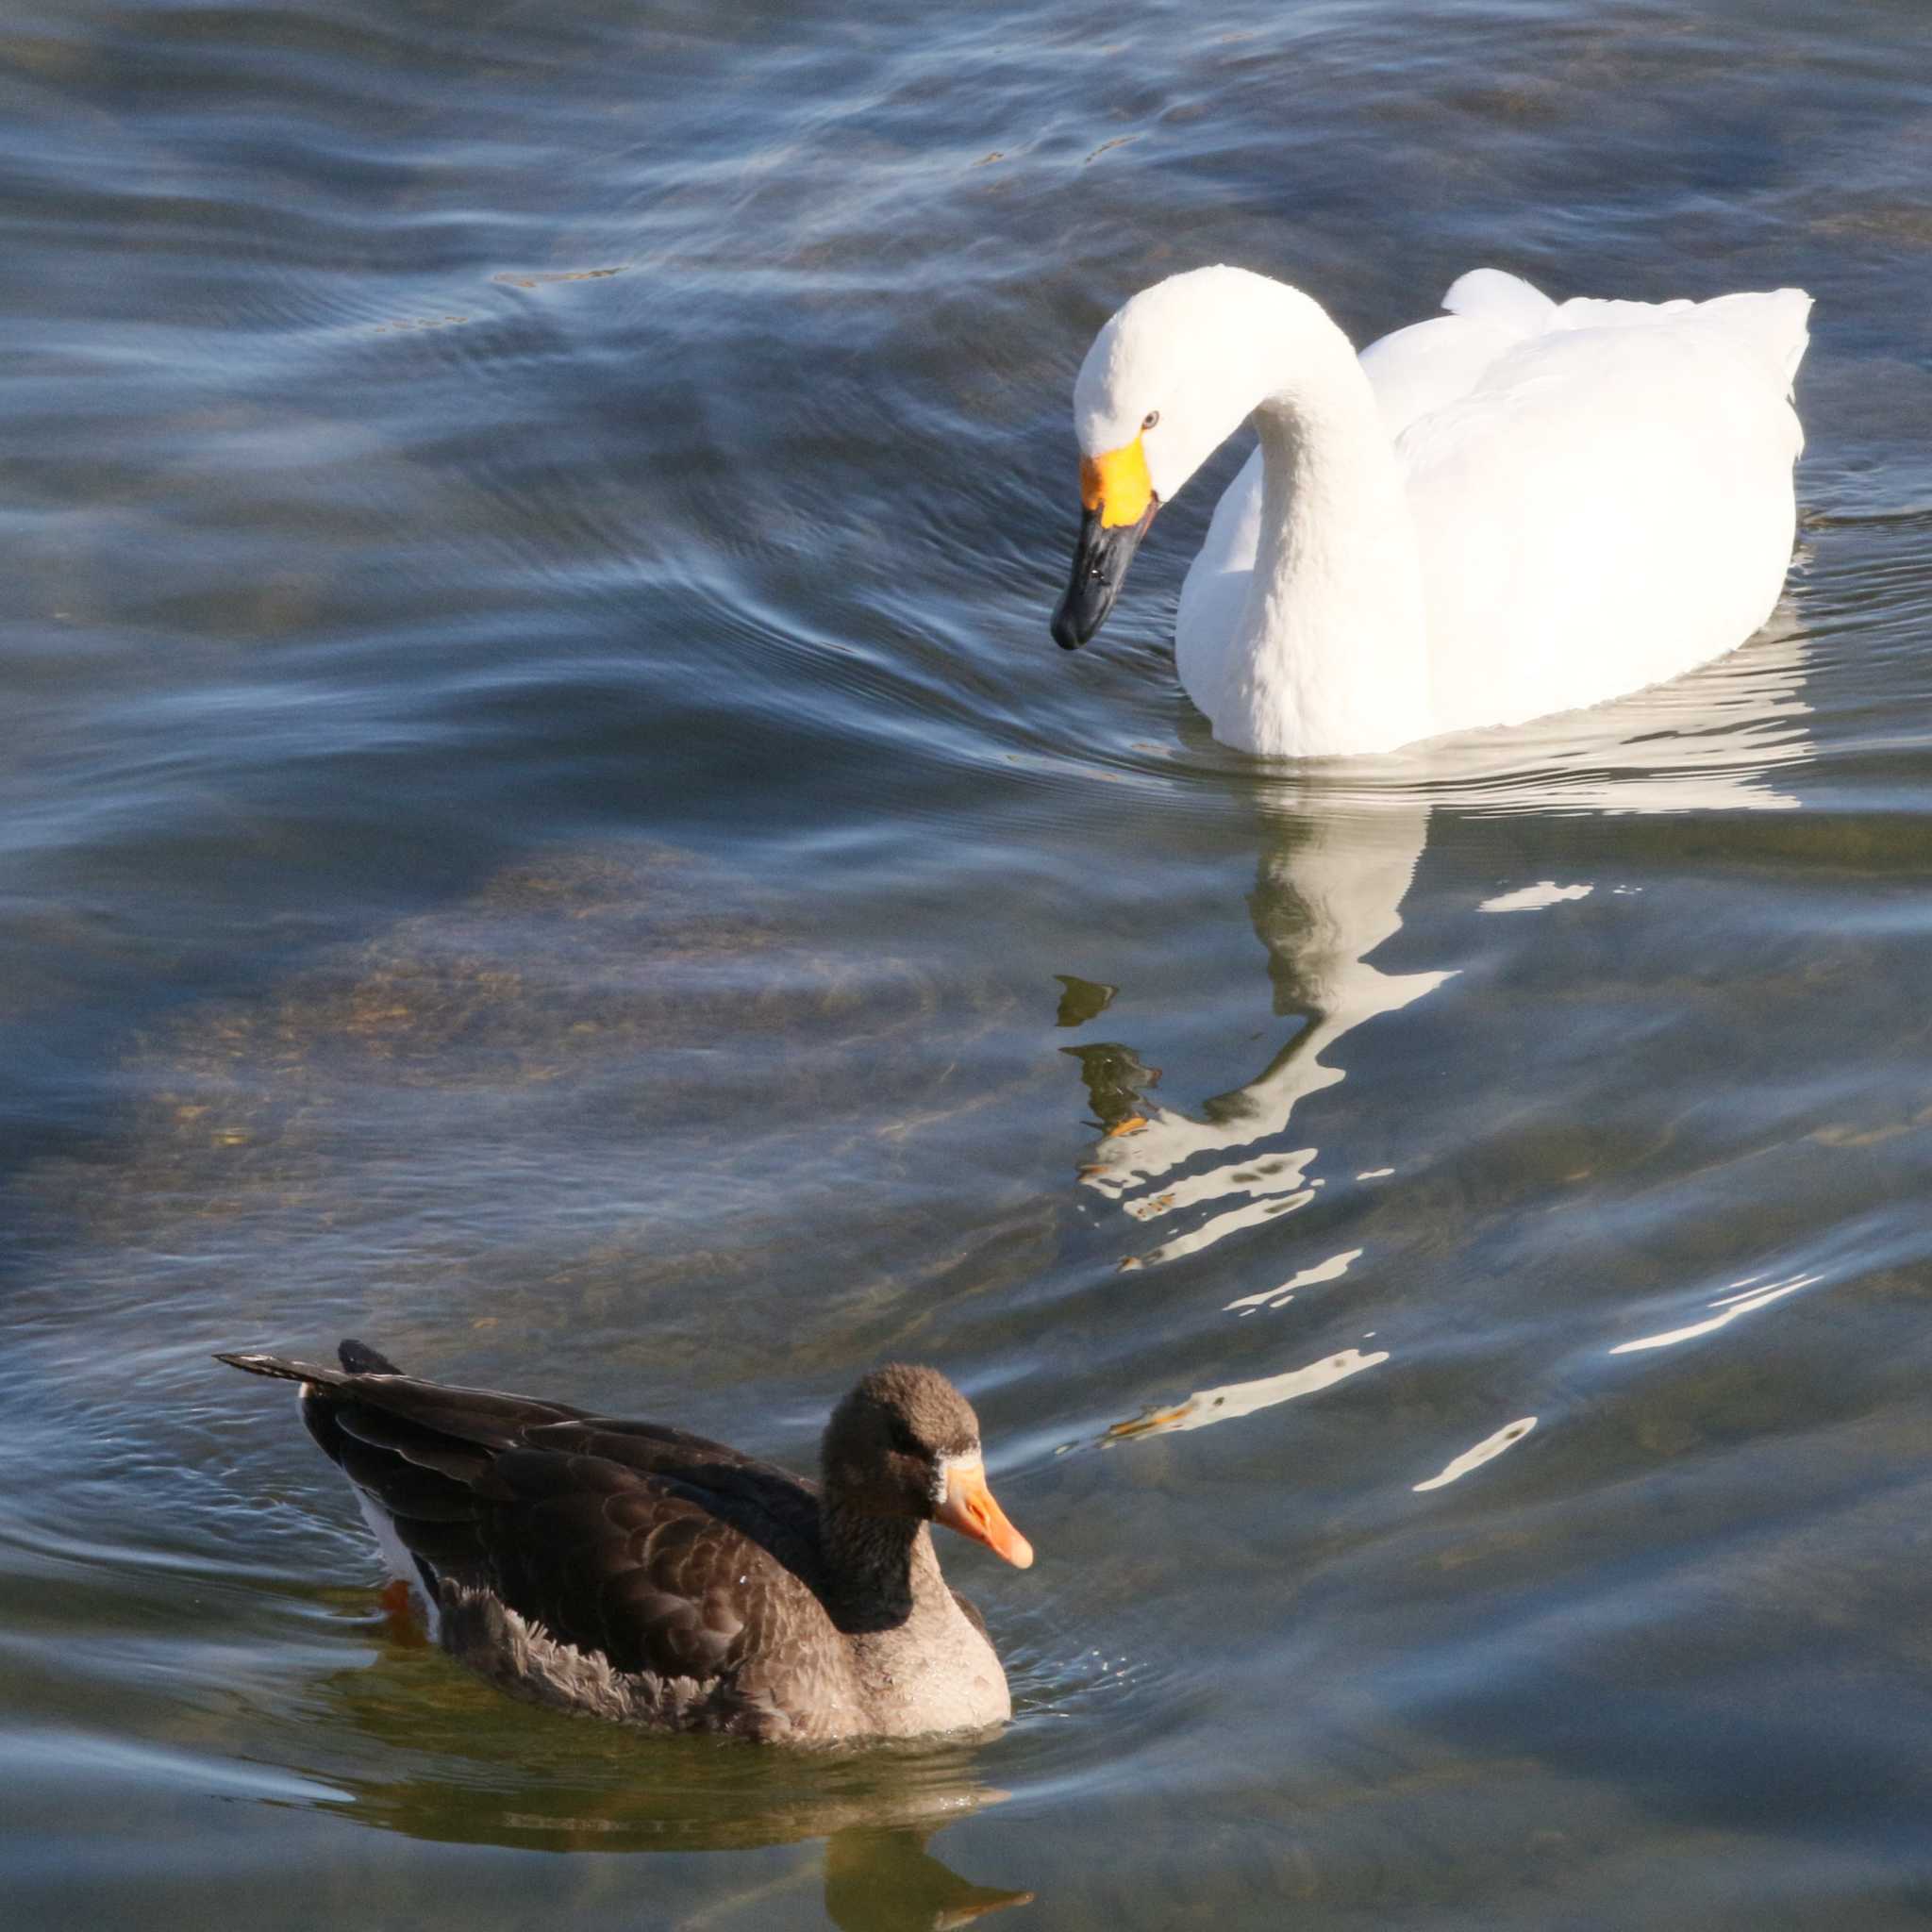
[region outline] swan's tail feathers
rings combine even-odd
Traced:
[[[1557,305],[1522,277],[1493,268],[1482,267],[1465,273],[1453,283],[1442,299],[1441,307],[1447,312],[1494,325],[1513,335],[1528,336],[1548,327]]]
[[[1718,318],[1778,370],[1789,391],[1809,341],[1807,321],[1814,299],[1806,291],[1792,287],[1771,291],[1740,293],[1720,297],[1701,305],[1701,309]]]
[[[1659,303],[1577,297],[1564,302],[1555,311],[1553,326],[1571,329],[1643,326],[1661,323],[1683,324],[1720,335],[1731,347],[1754,357],[1775,371],[1788,393],[1808,341],[1807,321],[1813,299],[1802,290],[1786,288],[1775,291],[1738,292],[1701,301],[1678,298]]]

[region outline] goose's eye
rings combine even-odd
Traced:
[[[1159,411],[1157,409],[1149,412],[1143,421],[1142,427],[1142,433],[1154,428],[1159,423]]]

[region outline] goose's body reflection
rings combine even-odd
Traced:
[[[646,1735],[552,1714],[514,1710],[457,1677],[418,1668],[433,1653],[390,1642],[370,1668],[336,1672],[322,1685],[335,1722],[308,1735],[373,1744],[353,1766],[313,1766],[310,1774],[338,1791],[345,1817],[419,1840],[561,1852],[654,1853],[736,1852],[825,1840],[822,1893],[829,1923],[852,1932],[931,1932],[1031,1901],[1033,1892],[974,1884],[950,1870],[925,1849],[936,1831],[1006,1796],[975,1775],[971,1747],[941,1742],[812,1755],[718,1749],[712,1740]],[[708,1925],[800,1923],[798,1891],[818,1874],[791,1871]],[[647,1875],[639,1876],[639,1924],[659,1923]]]
[[[1801,690],[1804,641],[1787,608],[1757,641],[1713,666],[1598,711],[1433,743],[1405,760],[1354,760],[1285,779],[1263,806],[1264,842],[1248,913],[1266,952],[1275,1013],[1302,1022],[1253,1079],[1191,1109],[1149,1097],[1158,1074],[1130,1044],[1074,1047],[1102,1134],[1080,1160],[1079,1181],[1139,1224],[1174,1223],[1174,1233],[1122,1259],[1125,1268],[1168,1262],[1310,1203],[1325,1178],[1314,1170],[1321,1151],[1292,1126],[1302,1102],[1347,1076],[1345,1039],[1368,1022],[1408,1007],[1455,976],[1456,965],[1395,974],[1372,961],[1402,925],[1402,908],[1438,808],[1476,816],[1610,814],[1790,808],[1797,800],[1776,782],[1781,772],[1811,755]],[[1530,890],[1491,901],[1483,909],[1541,909],[1586,896],[1589,885],[1533,882]]]

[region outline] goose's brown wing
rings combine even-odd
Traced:
[[[698,1680],[735,1678],[747,1662],[833,1639],[831,1625],[811,1586],[816,1548],[799,1543],[737,1486],[725,1491],[547,1444],[504,1453],[474,1487],[475,1532],[486,1557],[490,1586],[507,1605],[565,1642],[600,1652],[620,1670]]]
[[[731,1677],[754,1659],[806,1656],[834,1635],[820,1603],[816,1493],[800,1478],[703,1438],[661,1425],[598,1418],[561,1405],[377,1373],[325,1369],[272,1357],[223,1357],[237,1366],[303,1383],[305,1419],[320,1446],[389,1518],[435,1593],[443,1579],[489,1591],[556,1640],[606,1656],[619,1670],[706,1681]],[[760,1678],[751,1695],[774,1692]]]

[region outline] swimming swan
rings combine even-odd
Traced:
[[[1245,418],[1254,420],[1260,446],[1224,494],[1182,589],[1174,627],[1179,680],[1224,743],[1257,753],[1302,757],[1381,752],[1446,732],[1518,722],[1595,703],[1672,677],[1739,644],[1761,625],[1776,603],[1791,554],[1795,517],[1791,469],[1804,441],[1790,391],[1806,345],[1810,296],[1795,289],[1659,304],[1580,299],[1556,304],[1520,278],[1486,267],[1462,275],[1444,296],[1444,314],[1386,335],[1359,355],[1318,304],[1291,286],[1223,265],[1177,275],[1133,296],[1099,331],[1074,391],[1083,515],[1071,581],[1051,625],[1064,649],[1087,642],[1104,620],[1156,511]]]

